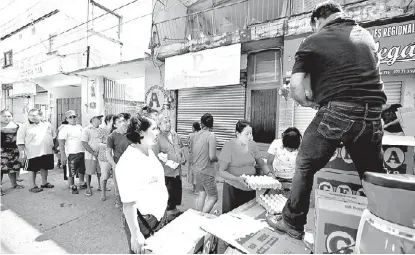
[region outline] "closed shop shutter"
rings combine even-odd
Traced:
[[[35,107],[37,107],[36,105],[48,105],[48,93],[46,92],[38,92],[34,97],[34,101]]]
[[[27,122],[27,111],[30,109],[27,109],[28,105],[28,99],[23,97],[19,97],[17,98],[13,98],[12,101],[12,106],[13,118],[16,123],[22,124],[26,122]]]
[[[225,86],[210,88],[196,88],[179,90],[178,97],[177,120],[177,131],[183,141],[184,141],[192,131],[192,124],[195,122],[199,122],[202,115],[209,112],[214,118],[214,126],[213,130],[216,135],[218,147],[221,148],[225,142],[234,137],[235,137],[235,127],[237,120],[244,119],[245,111],[245,88],[240,85],[234,85],[230,86]]]
[[[294,126],[298,128],[303,135],[304,132],[314,117],[317,111],[313,109],[307,107],[295,106],[294,109]],[[384,82],[384,90],[388,100],[387,101],[388,104],[397,104],[401,103],[402,91],[402,82]]]
[[[385,82],[384,85],[384,90],[387,97],[387,103],[390,104],[399,104],[401,103],[402,93],[402,82],[398,81],[394,81],[396,82]]]

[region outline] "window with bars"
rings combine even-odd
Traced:
[[[276,82],[280,82],[281,74],[281,54],[279,50],[266,50],[259,52],[250,54],[248,57],[248,74],[250,83],[261,83]]]
[[[4,52],[4,60],[3,67],[5,68],[9,67],[13,65],[13,52],[14,51],[10,50],[6,52]]]

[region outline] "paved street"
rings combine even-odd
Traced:
[[[4,190],[7,194],[1,197],[1,213],[0,217],[1,237],[1,253],[31,253],[35,254],[50,253],[127,253],[127,243],[125,238],[119,211],[114,206],[115,199],[113,191],[109,192],[108,200],[103,203],[100,199],[100,193],[96,191],[97,185],[96,178],[93,179],[94,193],[92,197],[86,197],[83,190],[79,195],[71,195],[67,187],[67,182],[63,180],[62,169],[56,169],[50,173],[50,181],[55,187],[36,194],[29,192],[27,188],[15,190],[10,189],[8,177],[4,175]],[[179,208],[183,210],[194,207],[195,195],[185,186],[183,190],[183,205]],[[21,183],[28,188],[28,177],[26,172],[20,175],[25,180]],[[109,187],[113,188],[113,183],[111,179]],[[221,201],[215,207],[219,209]],[[40,175],[37,183],[40,184]],[[187,184],[186,179],[182,183]]]

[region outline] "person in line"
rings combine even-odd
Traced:
[[[386,96],[383,90],[383,83],[380,76],[379,65],[379,58],[375,42],[370,32],[358,25],[356,21],[346,16],[339,4],[333,1],[327,1],[316,5],[311,15],[311,24],[316,32],[304,39],[295,55],[295,60],[290,81],[290,87],[293,98],[304,107],[319,108],[318,112],[306,130],[298,152],[294,177],[292,183],[290,195],[283,210],[281,217],[268,217],[268,223],[278,230],[286,233],[294,238],[302,239],[309,209],[314,174],[326,165],[339,145],[343,143],[354,163],[361,179],[366,171],[375,172],[385,172],[383,166],[382,143],[383,131],[381,121],[382,105],[386,103]],[[309,73],[311,89],[307,94],[303,83],[305,78]]]
[[[8,174],[11,183],[11,187],[15,189],[21,189],[25,186],[17,184],[17,172],[20,172],[21,164],[19,160],[19,150],[16,142],[17,134],[19,127],[20,126],[13,121],[13,116],[11,112],[7,110],[3,110],[0,112],[1,116],[1,121],[0,125],[1,129],[1,183],[3,180],[3,175]],[[1,197],[5,194],[1,188]]]
[[[202,130],[195,134],[192,138],[191,145],[192,143],[192,167],[194,171],[196,179],[196,189],[199,193],[196,203],[197,210],[208,213],[212,210],[218,199],[218,191],[216,183],[216,172],[214,163],[218,161],[216,154],[216,150],[217,146],[216,141],[216,135],[210,131],[213,127],[213,122],[214,120],[212,114],[206,113],[201,118],[201,122]]]
[[[68,180],[67,166],[63,164],[62,165],[61,157],[61,153],[59,145],[59,138],[58,140],[60,130],[66,125],[69,124],[67,120],[66,119],[62,121],[60,126],[58,127],[57,132],[57,140],[56,138],[54,142],[55,144],[54,146],[55,150],[55,154],[57,154],[58,162],[58,168],[62,167],[64,176],[64,180]]]
[[[97,116],[93,116],[90,120],[90,125],[89,125],[83,129],[82,135],[81,139],[82,145],[85,151],[85,167],[86,171],[85,173],[87,188],[85,194],[87,196],[92,196],[92,191],[91,182],[93,174],[97,174],[98,184],[98,191],[101,191],[101,185],[100,180],[101,174],[101,170],[99,166],[98,159],[100,138],[99,136],[101,132],[101,127],[103,115],[99,115]]]
[[[108,161],[106,155],[107,141],[108,137],[113,130],[113,123],[114,115],[110,114],[106,116],[104,120],[105,126],[99,130],[99,140],[100,140],[98,145],[99,149],[98,158],[99,166],[101,170],[102,175],[101,178],[101,185],[102,191],[101,196],[101,200],[104,201],[106,200],[106,192],[112,190],[109,188],[107,188],[107,182],[110,177],[111,168],[111,164]]]
[[[62,164],[67,166],[69,176],[68,181],[69,186],[72,194],[79,194],[78,187],[74,183],[74,178],[79,175],[79,189],[86,189],[87,185],[84,178],[85,176],[85,161],[84,150],[81,139],[82,135],[82,125],[77,124],[77,120],[78,116],[74,110],[70,110],[65,113],[66,119],[69,124],[66,125],[60,130],[58,139],[60,147]]]
[[[199,122],[194,122],[192,126],[192,133],[189,135],[187,143],[188,145],[189,157],[188,168],[187,179],[188,183],[192,185],[193,189],[193,191],[197,196],[198,194],[198,192],[196,190],[196,180],[193,168],[191,163],[192,161],[192,147],[191,142],[193,139],[194,134],[200,131],[201,129]]]
[[[160,132],[157,142],[154,147],[154,153],[160,160],[164,168],[165,182],[169,195],[167,211],[169,216],[174,217],[180,213],[177,208],[182,202],[182,179],[181,181],[182,170],[181,165],[186,161],[182,149],[183,145],[178,134],[171,130],[171,122],[169,116],[159,115],[157,119],[158,121]]]
[[[131,143],[127,148],[120,158],[115,168],[115,173],[118,185],[121,200],[123,204],[124,224],[124,229],[127,237],[130,253],[144,253],[145,239],[162,228],[166,223],[166,210],[168,202],[168,192],[165,183],[164,170],[162,165],[152,149],[156,142],[159,131],[155,121],[147,117],[140,116],[132,118],[128,128],[126,136]]]
[[[245,179],[241,175],[256,175],[255,163],[258,164],[266,175],[273,176],[273,172],[267,166],[261,156],[256,144],[253,140],[252,129],[252,124],[245,120],[241,120],[236,123],[236,137],[227,142],[222,149],[219,159],[219,176],[225,180],[223,187],[222,214],[227,213],[240,206],[250,201],[256,197],[256,192],[248,187]]]
[[[113,121],[116,128],[108,137],[107,142],[107,149],[106,156],[108,161],[111,165],[114,170],[119,159],[124,152],[131,143],[125,135],[130,121],[131,115],[127,113],[122,113],[116,116],[115,116]],[[118,191],[116,177],[114,174],[114,179],[116,199],[115,206],[116,208],[120,208],[121,203]]]
[[[20,159],[22,164],[26,163],[26,168],[29,173],[29,191],[35,193],[43,191],[43,188],[54,188],[54,186],[47,181],[48,175],[48,171],[54,169],[54,158],[53,149],[54,145],[53,140],[56,136],[51,124],[52,123],[41,121],[42,117],[42,112],[38,109],[35,108],[28,111],[28,122],[24,123],[18,130],[17,135],[17,144],[19,149]],[[42,178],[42,184],[40,189],[36,184],[36,175],[39,170]]]
[[[295,162],[298,152],[299,147],[301,142],[302,136],[299,130],[294,127],[290,127],[285,130],[282,134],[282,139],[275,139],[270,146],[268,150],[269,157],[268,155],[267,163],[270,169],[272,169],[278,179],[283,183],[291,183],[294,176],[295,170]]]

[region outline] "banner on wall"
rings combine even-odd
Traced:
[[[406,22],[398,23],[375,27],[372,27],[368,29],[375,40],[380,57],[381,69],[382,74],[387,75],[415,74],[415,20]]]
[[[388,25],[366,28],[372,35],[376,43],[380,57],[380,68],[383,75],[415,74],[415,20],[406,22],[389,24]],[[291,77],[291,71],[295,61],[295,54],[301,43],[307,35],[303,37],[299,37],[288,39],[284,41],[284,48],[283,71],[284,77]]]
[[[165,88],[168,90],[173,90],[196,87],[210,87],[231,85],[240,84],[241,44],[233,44],[235,45],[226,46],[172,57],[166,59],[165,78]]]

